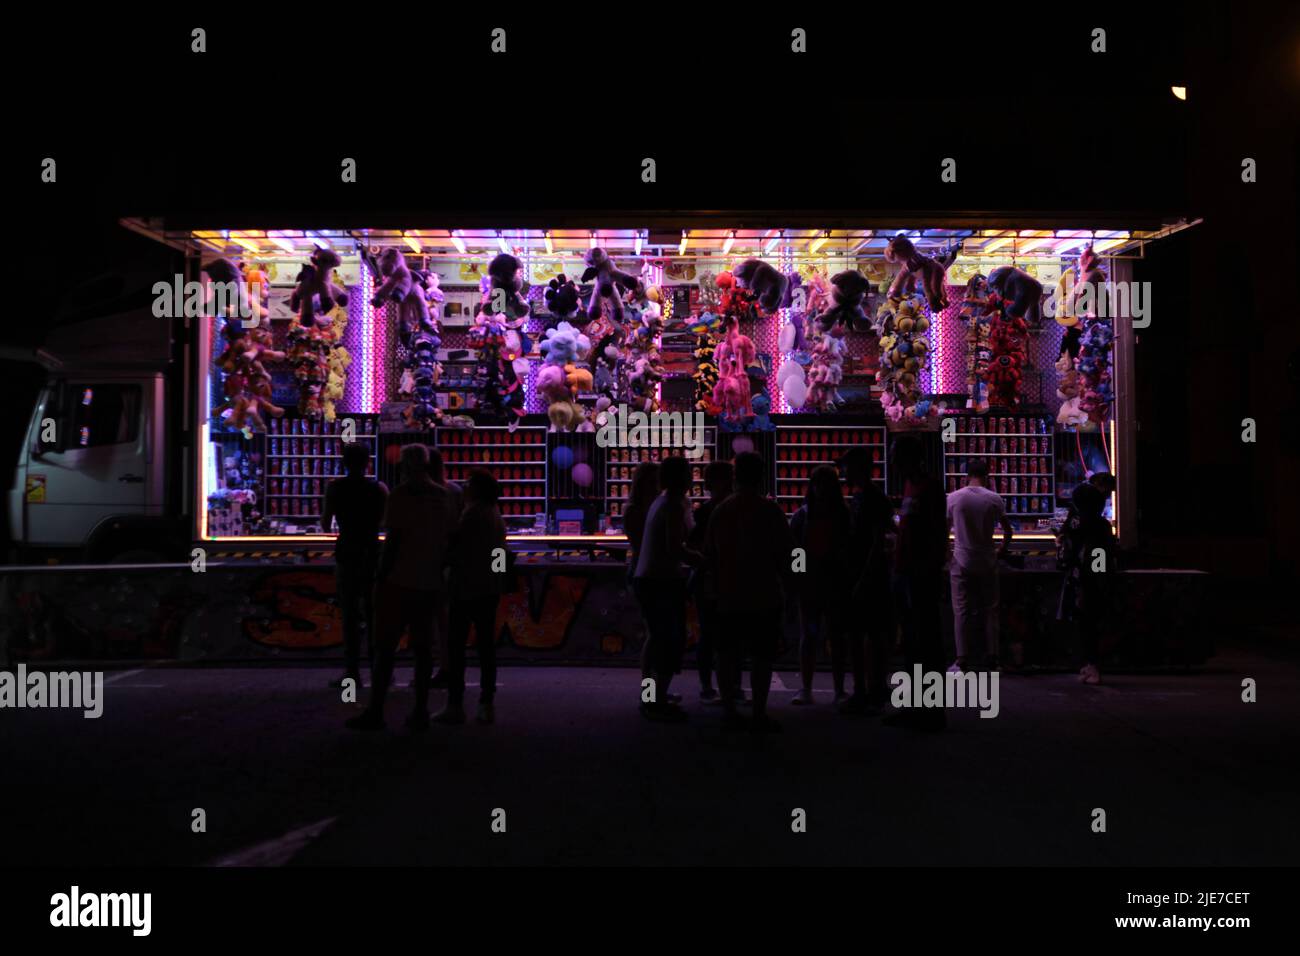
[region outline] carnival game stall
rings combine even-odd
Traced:
[[[691,460],[694,500],[704,500],[707,464],[753,449],[767,461],[767,492],[790,514],[801,504],[812,471],[862,447],[873,479],[897,499],[902,489],[890,451],[907,435],[950,492],[960,487],[969,461],[982,458],[1014,524],[1025,584],[1003,592],[1030,649],[1047,629],[1047,587],[1029,584],[1034,571],[1055,577],[1054,540],[1073,488],[1097,470],[1115,473],[1119,486],[1106,510],[1123,544],[1132,534],[1131,338],[1144,304],[1131,285],[1131,261],[1177,226],[1163,229],[974,229],[911,223],[859,229],[788,229],[775,221],[764,227],[702,229],[630,228],[373,229],[169,231],[143,221],[130,226],[187,250],[191,276],[213,289],[198,348],[195,539],[220,552],[327,554],[335,530],[322,525],[323,490],[341,472],[343,443],[360,441],[370,450],[370,471],[393,485],[402,445],[418,441],[439,449],[451,481],[485,467],[502,483],[501,509],[531,593],[522,603],[535,626],[552,591],[577,608],[606,607],[579,642],[614,656],[631,652],[636,621],[613,622],[607,610],[625,605],[623,516],[638,465],[678,453]],[[533,650],[573,641],[572,621],[559,637],[536,638]],[[513,642],[529,649],[522,616]]]

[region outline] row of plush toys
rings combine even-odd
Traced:
[[[309,263],[303,265],[297,278],[297,284],[290,298],[290,308],[296,312],[296,319],[289,327],[287,357],[299,386],[298,412],[303,418],[335,420],[335,401],[342,397],[344,375],[352,360],[341,343],[347,323],[348,292],[334,283],[334,271],[340,266],[340,258],[331,248],[317,248]]]
[[[440,421],[442,415],[435,402],[435,387],[440,378],[441,367],[435,358],[441,342],[441,327],[438,318],[444,298],[436,272],[411,270],[399,250],[389,247],[377,259],[367,250],[362,251],[363,259],[379,284],[370,298],[372,307],[379,308],[389,303],[396,305],[397,343],[406,363],[399,380],[398,396],[408,401],[403,417],[408,427],[427,427]]]
[[[984,412],[990,405],[1011,408],[1020,406],[1025,374],[1028,368],[1027,346],[1029,328],[1038,326],[1042,294],[1042,285],[1024,270],[1009,266],[994,270],[987,278],[978,273],[968,281],[960,317],[966,326],[967,364],[967,382],[970,408]]]
[[[551,279],[543,294],[549,311],[559,322],[547,331],[538,348],[544,359],[534,384],[538,394],[546,403],[552,431],[593,430],[616,401],[647,413],[657,408],[655,385],[664,374],[659,358],[658,339],[666,315],[662,291],[630,273],[622,271],[603,248],[595,247],[587,252],[580,281],[592,284],[587,301],[583,304],[577,282],[563,273]],[[594,422],[578,402],[580,396],[597,394]]]
[[[722,272],[715,279],[718,296],[716,319],[710,312],[708,324],[721,331],[721,340],[714,345],[710,358],[718,373],[713,386],[711,407],[719,416],[720,426],[729,430],[741,429],[770,430],[775,427],[769,417],[771,401],[761,385],[766,373],[757,362],[756,348],[751,338],[741,333],[739,323],[745,319],[775,316],[781,309],[791,309],[799,280],[797,274],[789,277],[762,260],[752,258],[746,260],[732,272]]]
[[[297,314],[287,333],[287,350],[275,350],[269,321],[269,280],[264,270],[252,265],[240,266],[225,258],[213,260],[203,267],[210,278],[238,291],[233,313],[227,316],[223,332],[226,344],[214,363],[224,376],[222,385],[224,400],[215,411],[229,427],[248,433],[267,430],[263,412],[280,418],[285,410],[272,401],[272,381],[265,362],[288,361],[299,387],[298,411],[302,417],[334,419],[336,401],[341,398],[351,357],[341,343],[347,324],[348,293],[333,280],[341,259],[333,250],[321,248],[300,269],[289,305]]]
[[[222,332],[225,344],[214,365],[223,374],[222,387],[223,401],[213,412],[231,428],[248,433],[267,430],[263,412],[277,418],[284,415],[284,409],[273,402],[271,377],[265,366],[266,361],[284,361],[286,352],[274,349],[270,324],[261,320],[267,316],[266,302],[269,290],[265,275],[259,270],[250,268],[254,281],[251,285],[245,271],[229,259],[221,258],[205,264],[203,268],[210,278],[236,292],[235,300],[227,303],[230,312],[226,315]]]
[[[880,365],[877,375],[877,382],[883,391],[881,401],[887,417],[894,422],[924,420],[937,410],[929,401],[921,399],[919,376],[930,364],[930,343],[926,335],[930,327],[930,318],[923,312],[927,300],[914,294],[898,298],[888,297],[877,312],[877,323],[880,329]]]
[[[525,412],[525,383],[529,364],[524,357],[531,348],[524,327],[532,309],[523,294],[525,290],[521,262],[512,255],[502,252],[490,262],[487,274],[480,281],[481,301],[470,331],[470,341],[477,350],[479,365],[484,377],[484,397],[488,408],[497,416],[506,420],[511,428],[517,427]]]
[[[1057,320],[1066,330],[1056,367],[1058,371],[1058,396],[1063,400],[1058,416],[1058,423],[1072,427],[1095,427],[1106,422],[1114,399],[1111,355],[1114,336],[1113,327],[1108,317],[1098,314],[1097,304],[1105,293],[1106,275],[1090,245],[1081,254],[1077,275],[1073,269],[1063,272],[1057,288]]]

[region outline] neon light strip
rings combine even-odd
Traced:
[[[371,303],[374,278],[363,263],[361,269],[361,334],[360,338],[361,356],[359,367],[362,375],[361,390],[361,404],[363,413],[373,414],[379,410],[375,407],[374,384],[379,371],[375,366],[374,334],[375,318],[375,310]]]
[[[931,349],[930,356],[930,389],[933,394],[945,391],[939,377],[943,368],[943,337],[944,328],[942,323],[943,311],[936,315],[932,315],[930,334]]]

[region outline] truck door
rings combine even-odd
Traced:
[[[148,471],[145,383],[138,380],[99,380],[88,376],[67,378],[47,390],[44,409],[36,417],[30,442],[24,493],[26,540],[31,546],[81,546],[102,520],[113,515],[138,515],[145,512]],[[58,434],[55,442],[42,441],[42,421],[53,418]]]

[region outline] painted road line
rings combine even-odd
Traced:
[[[109,685],[126,678],[143,673],[143,669],[135,669],[116,674],[104,680],[104,685]]]
[[[318,837],[336,821],[338,817],[331,817],[291,831],[277,838],[259,843],[221,858],[211,865],[218,867],[252,867],[283,866]]]

